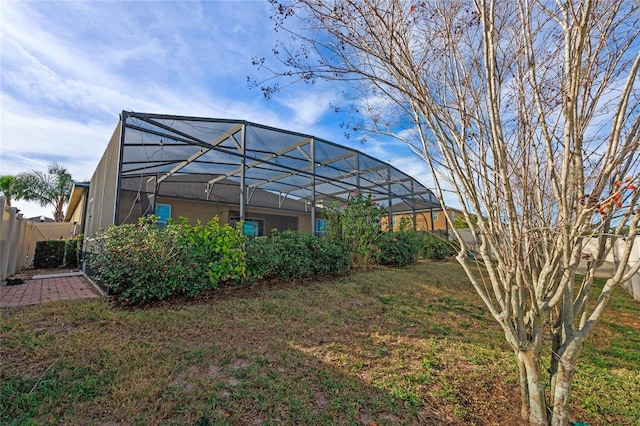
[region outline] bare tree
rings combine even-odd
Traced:
[[[255,64],[270,75],[260,83],[267,97],[282,89],[278,81],[336,80],[354,89],[354,105],[366,129],[402,139],[429,165],[441,201],[445,189],[454,188],[469,227],[475,235],[482,276],[475,275],[468,245],[463,242],[457,258],[513,349],[519,365],[523,418],[536,425],[567,425],[572,382],[581,348],[605,309],[613,289],[639,272],[640,262],[628,262],[640,219],[639,199],[640,113],[638,86],[640,17],[637,4],[620,0],[544,1],[439,0],[427,1],[374,0],[293,1],[273,1],[276,30],[291,37],[274,49],[278,69],[265,59],[255,59]],[[620,260],[602,288],[594,289],[594,272],[616,244]],[[542,352],[551,345],[550,390],[543,385]],[[585,254],[587,242],[595,242],[596,252]],[[582,275],[577,275],[580,262],[587,263]],[[627,226],[628,238],[618,238]]]

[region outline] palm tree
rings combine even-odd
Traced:
[[[54,218],[56,222],[62,222],[64,219],[64,213],[63,208],[65,204],[69,200],[73,183],[71,175],[68,170],[55,162],[51,162],[48,167],[48,173],[34,170],[32,172],[19,174],[15,179],[14,186],[16,190],[15,199],[20,199],[39,202],[41,206],[54,205]]]
[[[16,198],[15,177],[10,175],[0,176],[0,194],[5,197],[7,206],[11,206],[11,201]]]

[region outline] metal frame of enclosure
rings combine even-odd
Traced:
[[[309,135],[274,128],[245,121],[129,112],[123,111],[117,128],[91,182],[86,232],[89,236],[98,229],[109,225],[130,222],[138,217],[155,211],[156,202],[162,198],[177,198],[193,202],[235,205],[239,219],[245,219],[248,208],[260,208],[275,211],[304,213],[310,220],[312,230],[317,216],[328,206],[342,203],[356,191],[369,193],[375,201],[387,209],[391,222],[394,206],[402,206],[403,212],[431,210],[438,203],[432,192],[416,180],[389,164],[356,150]]]

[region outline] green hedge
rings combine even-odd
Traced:
[[[137,224],[113,226],[101,230],[96,234],[97,252],[91,255],[89,265],[93,270],[98,281],[104,284],[122,300],[128,303],[138,303],[165,299],[172,296],[183,295],[194,297],[209,289],[216,288],[220,282],[227,281],[232,282],[242,280],[245,276],[246,263],[243,248],[246,239],[239,230],[226,225],[220,225],[217,217],[205,225],[198,223],[191,227],[185,219],[162,226],[155,222],[156,218],[144,218]]]
[[[250,241],[242,234],[241,229],[219,224],[218,217],[205,225],[190,226],[185,218],[162,227],[155,223],[153,218],[145,218],[139,224],[114,226],[99,231],[96,236],[97,250],[87,263],[95,271],[96,278],[124,301],[130,303],[147,302],[182,295],[194,297],[209,289],[216,288],[220,282],[236,283],[251,279],[298,279],[333,273],[342,273],[350,269],[352,260],[347,241],[340,235],[319,236],[291,231],[280,232],[274,231],[270,236],[258,237]],[[407,226],[401,226],[401,230],[394,232],[374,232],[371,243],[375,246],[368,254],[377,253],[373,260],[383,265],[402,266],[415,262],[420,254],[425,258],[442,259],[455,253],[450,243],[430,234],[422,238]],[[50,255],[41,255],[57,266],[60,262],[58,253],[64,249],[50,241]]]
[[[68,239],[41,241],[36,242],[34,258],[34,268],[56,268],[61,266],[65,266],[71,268],[77,268],[79,264],[79,257],[81,249],[82,240],[82,236],[80,235],[74,238]]]
[[[247,259],[247,268],[249,277],[257,279],[292,279],[309,277],[331,273],[341,273],[347,271],[351,264],[349,253],[344,242],[327,236],[318,236],[311,234],[302,234],[292,231],[285,231],[281,233],[274,231],[270,236],[258,237],[249,242],[246,247]]]

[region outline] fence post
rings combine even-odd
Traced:
[[[4,254],[2,257],[2,265],[3,279],[4,279],[15,272],[9,269],[13,267],[13,260],[15,256],[14,244],[16,232],[17,218],[16,218],[18,209],[15,207],[9,207],[9,218],[8,223],[7,238],[5,242],[5,247],[6,249]]]
[[[14,231],[12,235],[11,248],[9,255],[9,269],[8,273],[13,274],[19,270],[18,265],[19,260],[20,262],[20,249],[23,226],[23,213],[18,213],[15,219]],[[16,211],[17,214],[17,208]]]
[[[33,223],[23,218],[21,228],[21,234],[19,238],[18,244],[16,248],[18,253],[16,260],[15,271],[19,271],[27,267],[26,262],[27,252],[26,250],[28,246],[31,234]]]
[[[626,283],[627,290],[631,295],[634,299],[640,301],[640,270]],[[640,236],[636,236],[634,240],[631,252],[629,259],[629,263],[640,262]]]
[[[3,281],[7,276],[8,259],[9,243],[9,226],[11,222],[9,219],[5,220],[5,216],[9,216],[10,215],[9,211],[5,212],[6,204],[6,199],[4,196],[0,196],[0,281]]]

